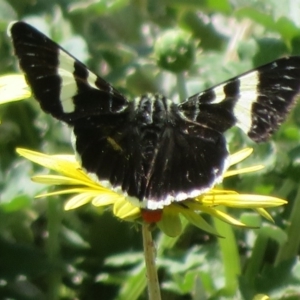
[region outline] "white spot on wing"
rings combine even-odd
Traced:
[[[95,85],[96,79],[97,81],[97,76],[93,73],[89,71],[88,72],[88,76],[87,80],[89,85],[94,88],[96,89],[100,89]]]
[[[294,77],[287,75],[283,75],[283,78],[290,80],[296,79]]]
[[[291,65],[289,66],[284,67],[288,70],[291,70],[296,69],[296,66]]]
[[[58,73],[60,76],[62,81],[60,93],[60,99],[63,111],[63,112],[68,113],[72,113],[75,109],[75,105],[74,105],[72,97],[77,94],[77,85],[73,74],[74,70],[74,59],[64,52],[63,51],[59,51],[58,55],[60,56],[58,58],[59,62]]]
[[[281,88],[282,90],[293,91],[293,89],[291,87],[287,86],[282,86]]]
[[[286,99],[280,96],[281,95],[276,95],[276,97],[279,101],[286,102]]]
[[[237,126],[241,128],[244,132],[248,133],[251,127],[251,115],[252,105],[256,100],[258,96],[257,91],[257,87],[259,82],[258,77],[258,72],[253,71],[238,78],[240,82],[239,92],[240,91],[238,100],[233,110],[234,114],[237,119]],[[218,86],[214,88],[215,95],[215,99],[210,103],[215,104],[222,102],[225,98],[224,87],[227,83]]]
[[[246,133],[250,132],[252,121],[251,113],[253,104],[257,99],[258,95],[257,91],[257,87],[259,83],[258,72],[254,71],[239,78],[240,82],[240,96],[234,108],[234,114],[237,119],[237,125]]]

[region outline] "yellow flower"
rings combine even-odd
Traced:
[[[255,300],[269,300],[270,299],[269,296],[268,296],[264,294],[258,294],[252,299]]]
[[[9,102],[17,101],[28,98],[31,96],[31,92],[29,87],[28,86],[23,75],[19,74],[9,74],[11,75],[1,76],[0,79],[0,104],[3,104]]]
[[[260,195],[240,194],[234,191],[218,189],[213,188],[208,192],[195,198],[179,202],[175,202],[161,210],[145,210],[132,204],[125,196],[102,186],[87,175],[76,160],[74,155],[48,155],[24,149],[17,149],[18,153],[28,159],[43,166],[61,174],[59,175],[37,175],[31,179],[36,182],[51,185],[62,185],[71,187],[37,196],[41,197],[64,194],[74,194],[66,203],[64,208],[67,210],[74,209],[85,204],[91,202],[95,207],[106,206],[112,206],[113,214],[119,218],[129,221],[140,220],[156,224],[166,234],[173,237],[179,235],[182,231],[180,218],[183,217],[196,226],[212,234],[218,235],[215,229],[208,223],[204,219],[200,213],[205,213],[222,220],[233,225],[246,227],[247,225],[218,209],[219,206],[224,206],[236,208],[249,208],[254,209],[265,218],[272,221],[272,217],[268,213],[265,208],[283,205],[286,201],[275,197]],[[247,148],[230,156],[230,164],[231,166],[243,160],[252,153],[252,149]],[[264,167],[260,165],[241,169],[229,170],[224,174],[224,178],[229,176],[256,171]]]

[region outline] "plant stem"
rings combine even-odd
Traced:
[[[224,293],[227,296],[233,296],[237,292],[238,282],[238,277],[241,273],[240,260],[236,241],[233,230],[231,226],[216,218],[213,218],[214,225],[220,235],[226,238],[219,238],[218,241],[220,248],[224,267],[225,281]],[[226,208],[220,207],[224,213],[226,212]]]
[[[259,233],[255,242],[251,256],[245,272],[245,276],[249,285],[249,287],[254,287],[255,280],[256,280],[263,262],[264,256],[266,250],[268,239],[266,235]]]
[[[161,300],[160,290],[157,273],[157,269],[155,263],[155,257],[156,251],[155,246],[153,242],[151,231],[149,229],[149,224],[148,224],[144,222],[142,226],[143,244],[145,261],[148,292],[149,300]]]
[[[280,247],[276,258],[275,265],[277,265],[281,262],[286,260],[291,259],[297,256],[298,251],[300,243],[299,226],[300,228],[300,188],[298,188],[290,218],[289,219],[289,226],[286,231],[288,238],[286,243]]]
[[[61,202],[56,199],[50,198],[52,199],[48,199],[48,207],[47,211],[48,223],[48,230],[49,236],[47,242],[46,250],[47,252],[48,258],[52,266],[56,266],[59,259],[60,250],[58,237],[61,225],[62,211],[62,206]],[[47,300],[59,300],[59,290],[61,283],[61,274],[60,269],[54,268],[53,269],[49,276],[48,287]]]
[[[187,91],[185,81],[185,77],[183,72],[180,72],[176,74],[177,86],[177,88],[179,95],[180,98],[179,99],[180,101],[184,101],[187,97]]]
[[[140,270],[136,274],[131,277],[131,281],[126,281],[122,287],[118,296],[117,300],[124,300],[131,299],[133,300],[140,299],[141,295],[146,287],[147,283],[146,280],[144,264],[141,266],[139,265],[137,269]],[[174,237],[170,237],[161,232],[160,232],[156,241],[157,257],[163,255],[165,251],[172,248],[176,243],[181,236]],[[188,223],[186,219],[182,219],[182,228],[184,229]],[[132,288],[132,280],[135,282],[135,289]]]

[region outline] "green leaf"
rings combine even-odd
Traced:
[[[257,23],[261,24],[263,26],[267,29],[272,31],[277,32],[287,41],[291,41],[295,37],[299,35],[299,28],[291,20],[284,16],[279,18],[276,22],[273,16],[269,14],[250,7],[242,8],[236,11],[235,15],[238,17],[249,18]]]
[[[0,239],[0,277],[7,280],[12,279],[21,274],[23,275],[32,277],[40,275],[46,272],[50,272],[51,268],[62,268],[58,261],[56,266],[50,266],[47,258],[43,252],[39,250],[35,249],[31,246],[21,245],[17,245],[13,243],[10,243],[4,240]]]
[[[4,29],[7,25],[7,24],[13,20],[17,19],[17,14],[16,12],[10,4],[11,3],[2,0],[1,2],[0,0],[0,27]]]
[[[271,298],[276,297],[282,297],[289,294],[294,293],[300,293],[300,264],[297,258],[283,262],[276,267],[269,265],[265,267],[263,272],[260,277],[256,279],[257,289],[263,292],[268,294]]]
[[[141,263],[143,260],[143,256],[142,252],[135,252],[131,253],[124,253],[116,255],[111,256],[105,259],[105,265],[113,267],[128,266]]]
[[[0,207],[3,211],[7,213],[12,213],[10,212],[21,210],[25,208],[29,208],[31,206],[32,202],[31,200],[33,200],[26,194],[21,194],[9,199],[9,201],[4,202],[0,203]]]
[[[92,0],[88,1],[79,1],[74,4],[70,4],[70,12],[73,13],[82,12],[87,13],[91,12],[99,14],[111,13],[121,9],[128,5],[129,1],[127,0],[100,0],[102,1],[96,0]]]
[[[263,227],[259,229],[259,234],[269,238],[275,241],[280,245],[282,245],[287,242],[288,237],[285,231],[278,227],[269,223],[265,223]]]
[[[6,184],[2,191],[0,207],[6,211],[11,211],[10,212],[22,209],[31,205],[35,195],[40,192],[43,187],[32,182],[28,176],[32,171],[32,164],[25,160],[14,165],[11,169],[6,175]]]
[[[246,7],[239,9],[235,12],[235,16],[239,18],[249,18],[257,23],[261,24],[262,25],[266,28],[270,30],[275,30],[276,28],[275,22],[272,16],[269,14],[265,12],[262,12],[255,8],[251,7]]]
[[[227,14],[225,13],[229,13],[232,11],[232,7],[231,3],[227,0],[205,0],[207,8],[211,9],[213,11],[217,11]]]

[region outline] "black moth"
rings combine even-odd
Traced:
[[[227,167],[228,153],[223,133],[234,125],[239,126],[255,143],[267,140],[285,118],[298,97],[300,86],[300,57],[292,57],[282,58],[236,77],[190,97],[180,104],[176,104],[162,95],[145,94],[131,101],[127,99],[102,78],[94,74],[81,62],[33,27],[23,22],[16,22],[9,27],[16,56],[35,97],[44,111],[73,127],[75,139],[75,149],[81,159],[81,164],[87,172],[96,174],[100,183],[124,194],[137,202],[141,207],[153,210],[162,208],[171,203],[200,195],[220,181]]]

